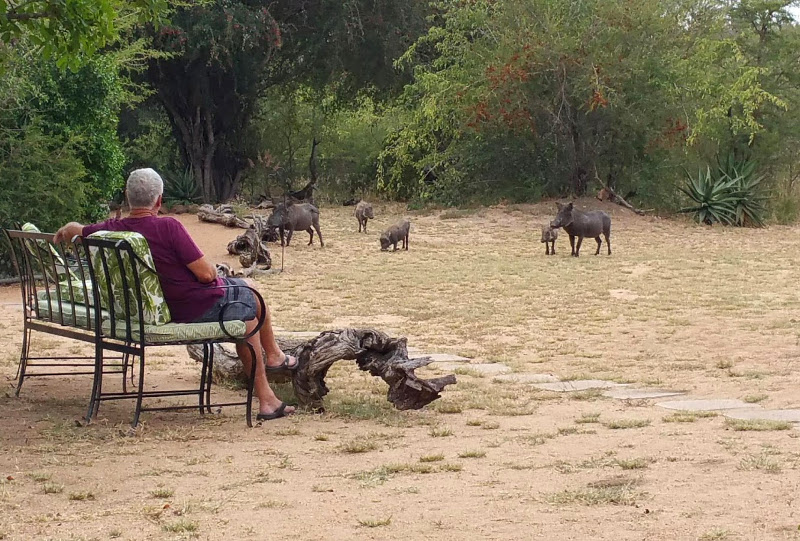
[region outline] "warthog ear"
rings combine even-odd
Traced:
[[[573,202],[571,202],[567,205],[567,209],[569,210],[572,210],[574,207]]]

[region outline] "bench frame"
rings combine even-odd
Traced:
[[[222,337],[182,340],[151,342],[146,341],[145,324],[141,321],[130,321],[114,310],[115,300],[122,304],[124,313],[142,313],[142,294],[140,269],[154,273],[161,280],[166,280],[138,256],[127,241],[76,237],[72,243],[54,243],[54,234],[2,229],[10,245],[14,265],[20,278],[23,312],[23,340],[17,374],[16,397],[26,379],[32,377],[86,375],[94,376],[86,420],[91,423],[103,401],[128,399],[136,401],[132,428],[138,425],[141,412],[190,409],[196,408],[203,414],[217,407],[245,405],[247,426],[252,426],[252,402],[256,363],[252,363],[245,401],[218,403],[211,403],[211,389],[213,378],[213,344],[223,342],[244,343],[254,359],[258,359],[247,339],[259,332],[266,319],[266,310],[263,298],[255,289],[245,286],[220,286],[225,287],[248,287],[261,306],[261,316],[254,330],[242,337],[230,334],[223,320],[226,306],[222,311],[219,322]],[[144,390],[146,349],[151,346],[202,344],[204,352],[199,386],[195,388],[152,391]],[[31,356],[32,331],[54,335],[94,345],[94,356]],[[114,297],[107,261],[113,257],[120,263],[124,257],[135,262],[130,273],[122,271],[123,295]],[[90,246],[103,260],[102,268],[108,292],[109,306],[105,305],[101,297],[94,267],[88,262]],[[144,400],[197,395],[197,405],[147,406]],[[122,391],[104,391],[103,386],[104,374],[122,373]],[[138,381],[134,383],[134,362],[139,359]],[[134,389],[128,390],[127,375],[129,369]],[[77,308],[85,311],[85,317],[79,317]],[[119,328],[125,328],[124,336],[119,336]]]
[[[23,313],[23,339],[17,372],[15,396],[19,396],[25,379],[35,377],[86,375],[94,376],[96,367],[95,356],[32,356],[33,331],[54,335],[92,344],[96,342],[95,327],[88,316],[84,324],[79,323],[76,306],[90,315],[93,308],[86,283],[87,273],[84,259],[79,255],[73,258],[74,264],[70,266],[66,255],[70,253],[65,243],[54,244],[54,234],[3,229],[19,279]],[[130,360],[124,355],[113,358],[116,362],[103,366],[107,373],[126,373]],[[84,302],[78,302],[75,297],[81,292]],[[126,379],[123,375],[123,387],[127,390]],[[58,281],[59,274],[64,275],[64,281]],[[67,267],[72,269],[73,273],[65,272]],[[66,285],[66,292],[62,289],[61,285]],[[83,370],[68,370],[76,367]],[[74,280],[76,274],[81,281]],[[74,308],[65,311],[65,307]]]

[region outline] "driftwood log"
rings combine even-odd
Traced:
[[[650,211],[653,209],[646,210],[638,209],[626,201],[623,197],[619,195],[608,185],[601,180],[595,167],[595,178],[602,187],[596,197],[599,201],[604,201],[606,200],[624,207],[632,211],[638,215],[645,215],[645,213]]]
[[[233,209],[228,205],[222,205],[216,208],[210,205],[202,205],[197,212],[197,216],[200,221],[222,224],[228,227],[235,227],[247,229],[251,226],[248,222],[238,217],[233,213]]]
[[[450,375],[426,380],[417,377],[413,371],[432,362],[429,357],[408,359],[406,338],[392,338],[382,332],[372,329],[348,329],[325,331],[309,341],[287,340],[277,340],[283,351],[298,358],[301,367],[293,372],[269,372],[270,381],[291,381],[300,406],[313,411],[324,411],[323,398],[329,391],[324,379],[331,365],[338,360],[355,360],[359,368],[383,379],[389,386],[387,398],[398,410],[419,409],[440,397],[440,393],[448,385],[456,383],[455,375]],[[214,344],[214,376],[244,381],[242,363],[230,345]],[[202,346],[188,345],[190,357],[198,361],[202,360]]]

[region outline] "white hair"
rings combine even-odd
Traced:
[[[130,208],[151,208],[156,202],[158,198],[163,192],[163,181],[160,175],[156,171],[151,168],[145,168],[132,171],[127,179],[126,190],[126,194]]]

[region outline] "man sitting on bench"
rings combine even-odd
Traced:
[[[148,242],[157,272],[162,276],[161,285],[174,322],[180,323],[218,322],[224,306],[223,316],[225,321],[244,320],[248,333],[252,332],[260,317],[261,305],[251,291],[245,287],[219,287],[223,285],[256,287],[252,279],[218,278],[214,265],[210,263],[179,221],[171,217],[159,217],[158,213],[162,204],[163,182],[156,170],[148,168],[134,170],[127,179],[126,194],[130,210],[129,216],[121,219],[112,219],[86,226],[72,221],[59,229],[55,236],[55,242],[69,241],[77,235],[87,236],[97,231],[131,231],[141,234]],[[295,409],[279,400],[268,384],[266,370],[295,369],[299,366],[296,358],[284,354],[276,342],[272,328],[269,310],[266,306],[265,322],[259,333],[247,339],[259,357],[266,351],[266,367],[260,362],[256,364],[254,391],[259,400],[258,420],[271,420],[293,413]],[[250,374],[253,361],[246,345],[237,345],[238,355],[243,362],[245,373]]]

